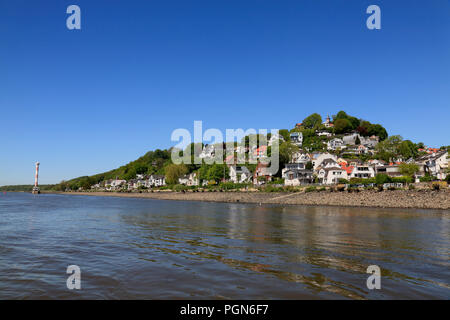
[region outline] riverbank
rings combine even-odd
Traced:
[[[449,190],[442,190],[438,191],[428,190],[399,190],[385,191],[363,190],[358,192],[310,192],[306,193],[302,192],[283,193],[255,192],[175,192],[168,191],[160,192],[131,193],[113,192],[63,192],[60,194],[76,195],[122,197],[139,198],[147,198],[165,200],[198,201],[219,202],[275,204],[288,205],[308,205],[331,206],[354,207],[400,208],[435,209],[450,210],[450,194]]]

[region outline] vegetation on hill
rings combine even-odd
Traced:
[[[292,129],[279,129],[279,135],[284,139],[280,140],[279,151],[280,169],[277,176],[281,176],[281,170],[291,159],[293,154],[301,150],[290,141],[290,133],[295,132],[301,132],[303,136],[302,149],[309,152],[327,152],[327,142],[334,137],[340,137],[347,134],[357,132],[361,137],[378,136],[380,141],[376,147],[374,155],[364,155],[352,154],[347,156],[365,161],[369,159],[381,159],[388,162],[398,158],[405,159],[414,158],[427,153],[418,151],[424,148],[423,142],[416,144],[409,140],[403,140],[401,136],[389,136],[386,130],[381,124],[373,124],[369,121],[352,116],[341,110],[332,117],[333,126],[325,126],[322,122],[322,117],[315,112],[303,119],[302,124]],[[171,160],[172,149],[150,151],[138,159],[116,169],[90,176],[85,176],[62,182],[56,185],[40,185],[41,190],[56,190],[63,191],[67,189],[75,190],[81,189],[88,189],[93,185],[112,179],[120,179],[127,180],[134,179],[139,174],[148,175],[157,174],[166,176],[167,184],[176,184],[179,177],[192,172],[197,172],[200,179],[209,181],[211,183],[220,183],[224,177],[228,177],[229,169],[227,165],[215,164],[194,164],[194,155],[198,157],[198,150],[202,150],[206,146],[192,143],[184,150],[179,152],[181,156],[190,150],[192,164],[182,165],[173,164]],[[0,187],[0,191],[31,191],[33,185],[25,185],[21,186],[10,186]],[[404,165],[401,169],[404,174],[410,176],[418,169],[412,165]],[[244,137],[241,142],[245,142],[247,146],[253,135],[249,135]],[[250,171],[254,173],[256,164],[245,164]],[[221,145],[225,148],[227,145],[232,147],[237,145],[237,142],[228,142]],[[317,132],[329,132],[334,136],[329,138],[325,135],[318,135]],[[345,157],[347,155],[338,150],[333,152]],[[360,145],[361,141],[358,136],[355,143]],[[263,136],[259,135],[255,137],[260,141]],[[270,156],[272,149],[268,147],[268,155]],[[268,133],[267,140],[272,136]],[[448,149],[448,146],[440,148]]]

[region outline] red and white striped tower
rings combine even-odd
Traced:
[[[34,186],[32,192],[32,193],[36,194],[40,193],[40,190],[38,186],[38,182],[39,168],[40,163],[38,162],[36,162],[35,181]]]
[[[39,167],[40,163],[38,162],[36,162],[36,166],[35,179],[35,185],[33,186],[38,187],[38,181]]]

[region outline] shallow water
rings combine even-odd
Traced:
[[[438,210],[383,209],[289,206],[189,202],[140,199],[42,194],[2,193],[0,197],[0,299],[75,299],[79,298],[100,299],[300,299],[409,299],[450,299],[450,212]],[[66,270],[68,265],[78,265],[81,270],[81,290],[69,290],[66,285],[67,275]],[[382,273],[380,290],[369,290],[366,285],[368,265],[379,265]]]

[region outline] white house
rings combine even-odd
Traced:
[[[166,176],[160,175],[151,175],[148,181],[148,185],[151,187],[157,187],[162,186],[166,184],[165,177]]]
[[[279,134],[277,133],[275,133],[271,135],[271,137],[268,142],[268,146],[272,146],[272,144],[276,141],[278,141],[279,144],[281,144],[281,142],[285,141],[283,137]]]
[[[303,133],[301,132],[292,132],[290,135],[290,139],[293,144],[299,146],[299,147],[302,146],[303,140]]]
[[[106,189],[109,190],[117,190],[119,189],[127,183],[127,181],[125,180],[115,179],[111,181],[109,185],[106,186]]]
[[[244,166],[239,166],[233,165],[229,167],[230,171],[229,169],[230,180],[235,183],[243,183],[249,181],[252,175],[248,168]]]
[[[449,156],[447,150],[439,150],[439,151],[421,157],[417,160],[419,164],[424,166],[424,170],[431,175],[438,179],[442,180],[446,178],[446,171],[448,168]]]
[[[323,161],[327,159],[331,159],[337,162],[337,156],[329,153],[316,153],[312,155],[311,162],[312,162],[314,171],[316,171]]]
[[[292,163],[306,163],[311,161],[311,157],[309,154],[301,152],[296,152],[292,155],[291,162]]]
[[[348,179],[348,176],[347,171],[342,168],[338,165],[331,165],[333,166],[328,166],[319,168],[317,176],[319,181],[319,183],[324,184],[330,185],[331,184],[337,184],[339,181],[339,179]]]
[[[327,145],[327,149],[330,150],[337,150],[338,148],[341,149],[345,148],[343,140],[339,138],[335,138],[329,141],[328,141]]]
[[[206,145],[202,151],[199,156],[199,158],[203,159],[204,158],[213,158],[215,155],[215,149],[214,145]]]
[[[199,184],[198,178],[197,177],[197,173],[191,173],[189,174],[179,178],[179,184],[181,184],[189,186],[198,186]]]
[[[368,165],[356,165],[353,169],[350,175],[350,178],[371,178],[375,176],[375,171],[373,167]]]

